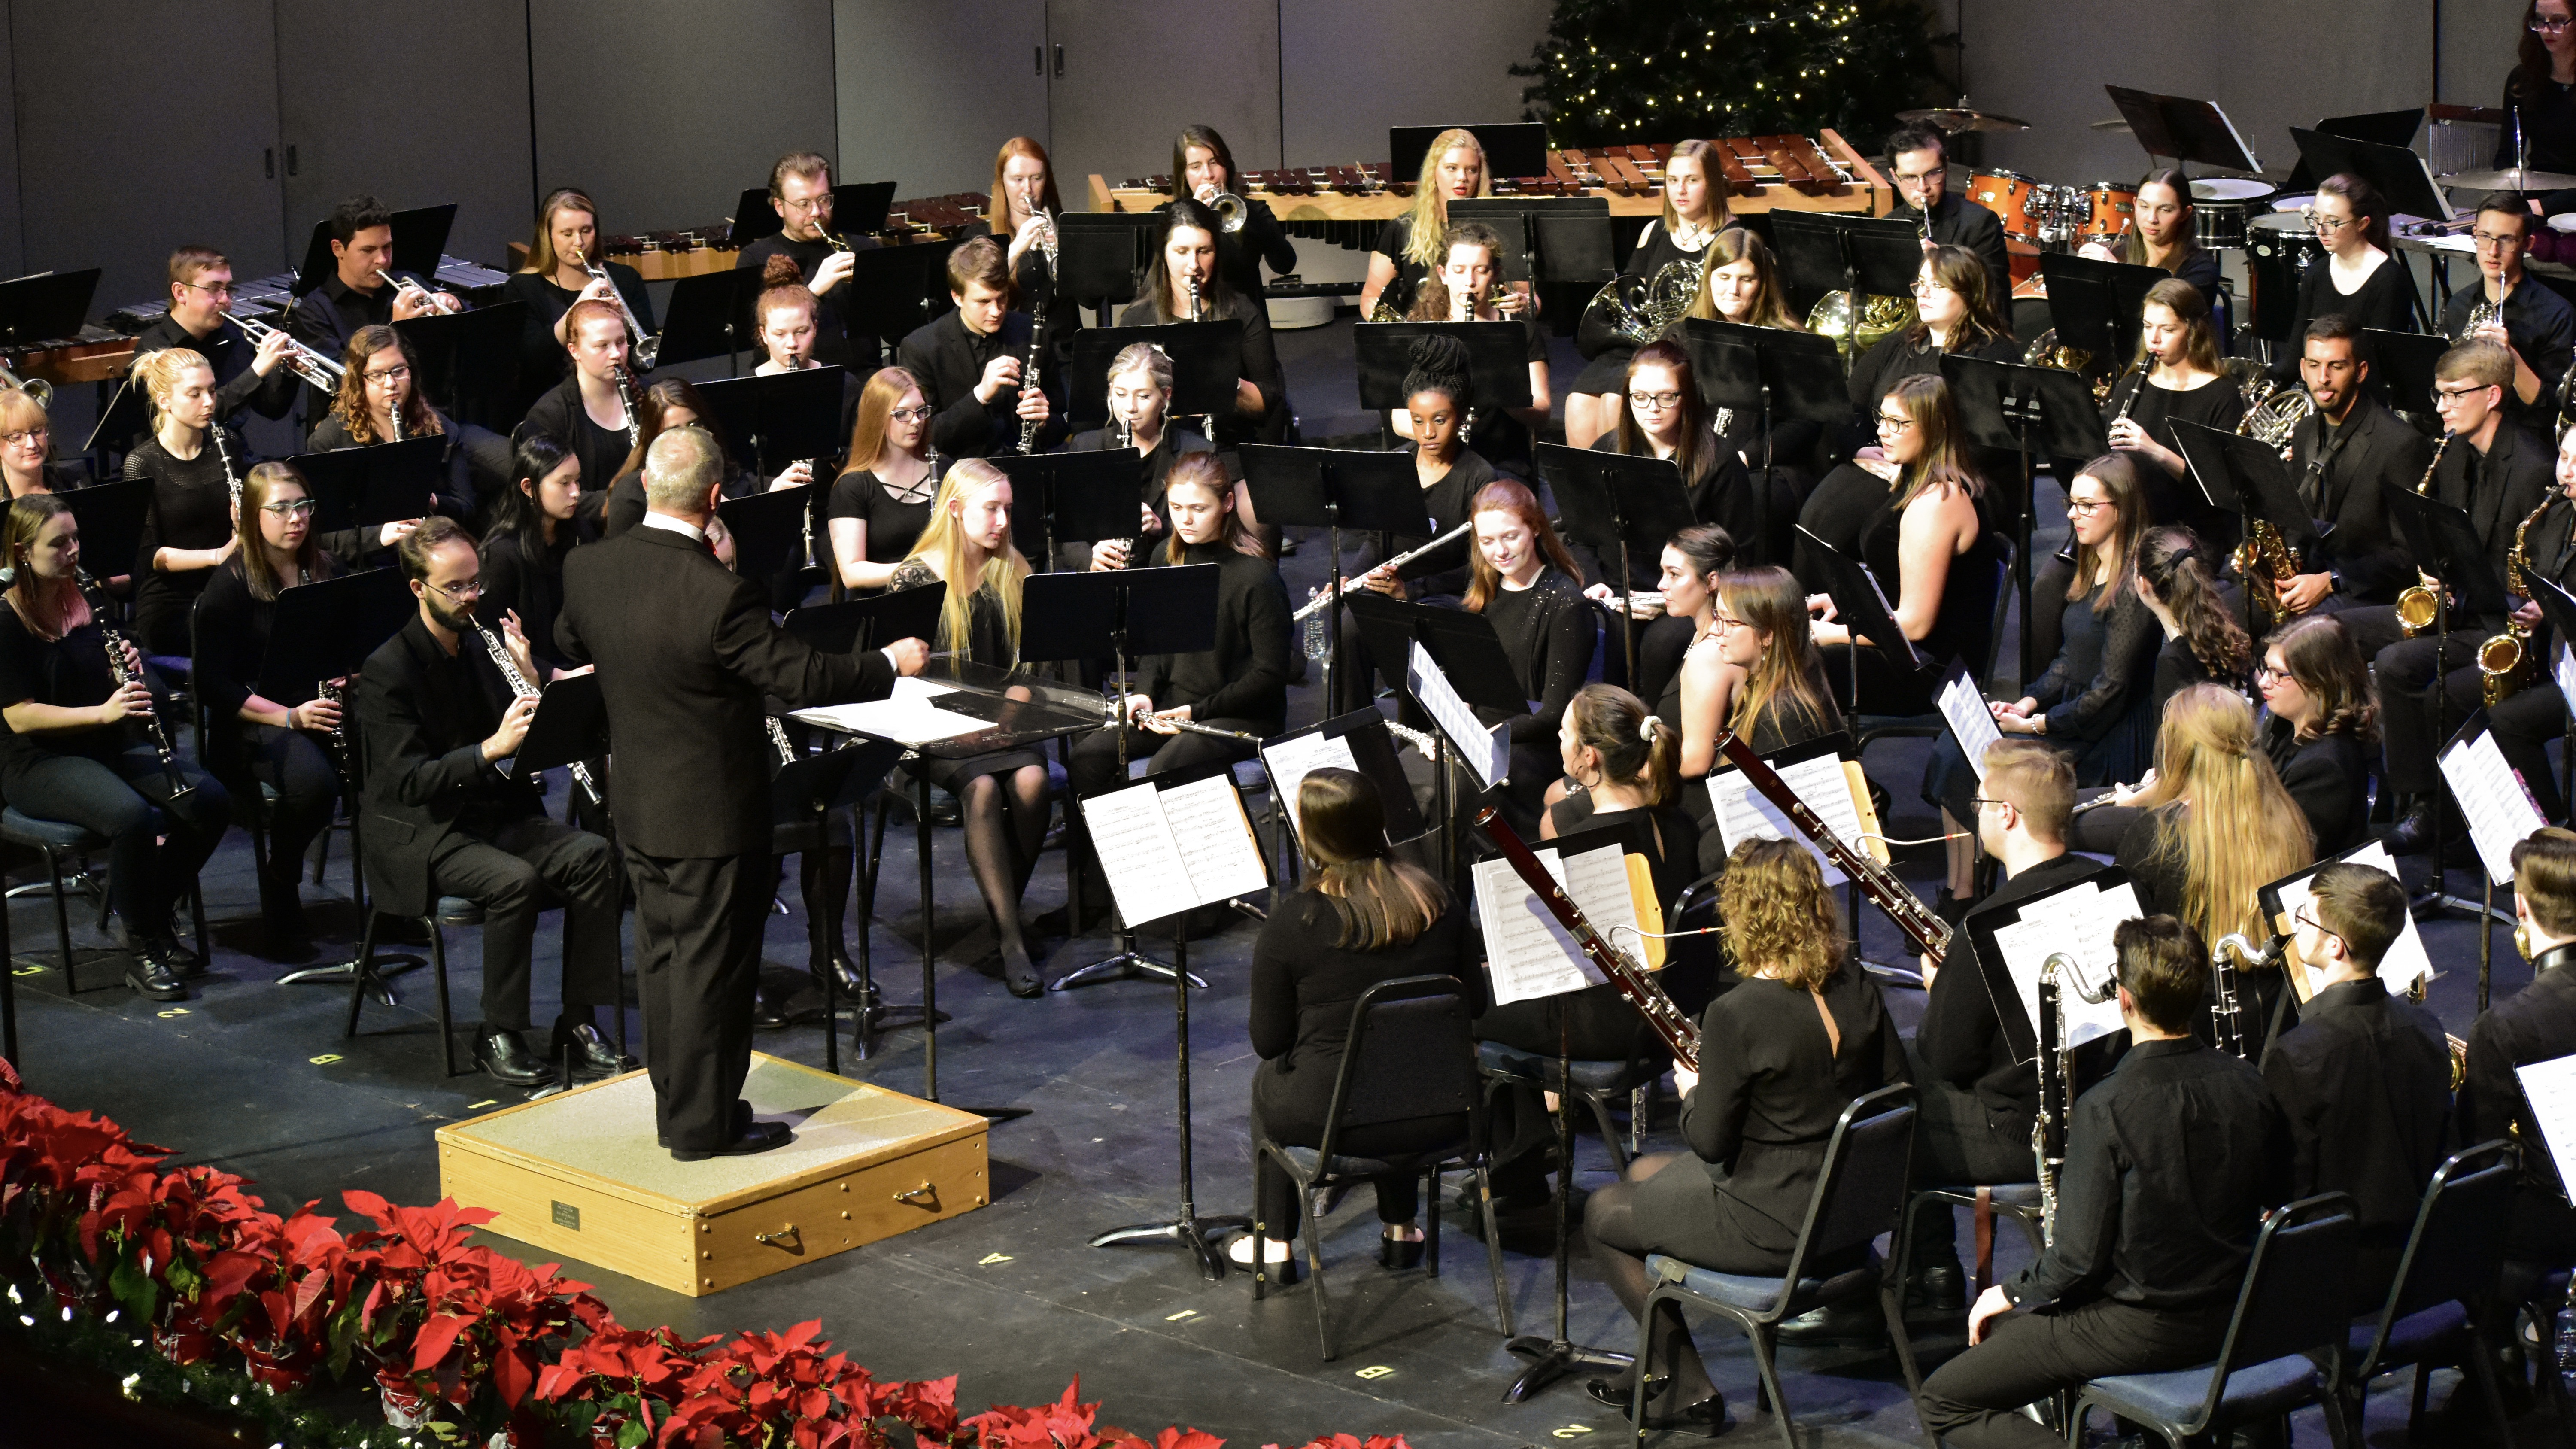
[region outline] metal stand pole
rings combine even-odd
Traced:
[[[1558,1109],[1555,1118],[1558,1176],[1553,1198],[1555,1229],[1555,1326],[1553,1338],[1523,1335],[1507,1340],[1506,1350],[1531,1362],[1503,1393],[1505,1403],[1522,1403],[1549,1384],[1579,1368],[1626,1369],[1635,1362],[1631,1355],[1575,1344],[1569,1339],[1570,1201],[1574,1171],[1570,1079],[1570,1030],[1561,995],[1549,998],[1559,1035]]]
[[[1113,934],[1114,954],[1073,970],[1051,984],[1047,989],[1060,992],[1104,981],[1143,975],[1160,979],[1174,979],[1176,973],[1186,974],[1184,970],[1139,951],[1133,931],[1122,916]],[[1123,786],[1128,776],[1128,735],[1127,728],[1128,668],[1124,622],[1114,637],[1118,700],[1115,708],[1118,743],[1118,780]],[[1187,975],[1189,984],[1205,989],[1206,981],[1194,975]]]
[[[1194,1201],[1190,1076],[1189,993],[1185,984],[1187,912],[1174,917],[1176,1054],[1177,1113],[1179,1156],[1179,1211],[1174,1220],[1109,1229],[1090,1238],[1089,1245],[1096,1247],[1136,1241],[1167,1240],[1187,1246],[1196,1257],[1202,1276],[1212,1281],[1223,1278],[1225,1259],[1215,1248],[1211,1230],[1250,1229],[1252,1220],[1242,1216],[1198,1217]]]

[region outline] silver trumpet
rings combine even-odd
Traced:
[[[436,313],[453,313],[459,309],[452,300],[432,293],[407,277],[397,277],[378,267],[375,274],[395,287],[399,295],[412,298],[416,304]]]
[[[475,627],[493,661],[515,695],[532,697],[539,696],[541,692],[517,667],[501,637],[493,630],[478,623]],[[570,765],[570,772],[593,804],[602,803],[603,797],[585,763],[576,761]],[[515,761],[503,761],[498,767],[506,777]]]
[[[649,371],[654,367],[659,343],[659,338],[648,334],[605,269],[576,248],[571,253],[573,260],[595,281],[610,283],[609,294],[623,317],[633,341],[630,347],[630,355],[639,367]]]
[[[1229,234],[1239,232],[1247,222],[1249,213],[1248,203],[1240,196],[1232,192],[1217,190],[1212,183],[1201,188],[1196,198],[1216,215],[1221,231]]]
[[[327,392],[338,392],[345,367],[320,354],[290,335],[284,364],[307,383]],[[224,313],[225,317],[239,327],[255,347],[263,344],[268,336],[281,330],[261,321],[238,314]]]

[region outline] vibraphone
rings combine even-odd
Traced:
[[[634,267],[645,281],[671,280],[731,269],[736,265],[739,250],[729,246],[731,220],[700,227],[607,237],[601,247],[606,256]],[[892,202],[886,228],[873,236],[885,246],[955,238],[981,219],[990,197],[985,193],[971,192]],[[512,266],[524,265],[525,246],[512,243]]]

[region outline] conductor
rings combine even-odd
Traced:
[[[639,526],[568,556],[555,639],[565,659],[597,665],[616,754],[611,803],[636,901],[636,951],[646,1024],[646,1057],[662,1141],[681,1162],[764,1151],[792,1139],[784,1124],[755,1122],[738,1094],[748,1074],[755,985],[772,877],[766,695],[795,708],[887,696],[896,675],[918,673],[928,650],[915,638],[860,656],[817,652],[773,624],[760,587],[717,562],[705,540],[726,472],[721,447],[705,429],[685,425],[662,432],[648,450],[643,475],[647,511]]]

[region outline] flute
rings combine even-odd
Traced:
[[[1158,724],[1186,732],[1250,743],[1258,746],[1262,741],[1262,736],[1248,732],[1229,730],[1182,719],[1162,718]],[[1102,704],[1110,716],[1103,728],[1115,728],[1119,723],[1116,713],[1116,706],[1103,699]],[[1146,728],[1141,720],[1136,720],[1132,726],[1141,730]]]
[[[1346,593],[1365,586],[1365,579],[1380,569],[1397,569],[1468,532],[1474,524],[1471,519],[1448,530],[1429,542],[1400,554],[1357,577],[1345,579],[1342,589]],[[1292,615],[1292,622],[1302,622],[1324,606],[1333,595],[1319,590],[1314,598]]]

